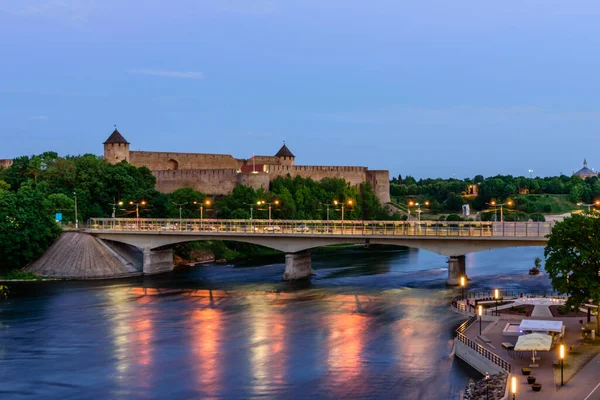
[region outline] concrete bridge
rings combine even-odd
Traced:
[[[371,244],[405,246],[427,250],[449,257],[448,285],[458,285],[461,276],[465,275],[465,254],[489,249],[522,246],[544,246],[554,223],[542,222],[506,222],[378,221],[264,220],[179,219],[105,219],[90,219],[90,226],[81,230],[105,241],[110,241],[114,250],[119,252],[118,243],[125,244],[143,250],[143,272],[147,274],[167,271],[173,269],[173,258],[170,246],[180,243],[203,240],[224,240],[251,243],[285,252],[286,264],[283,280],[299,279],[312,275],[310,249],[335,244]]]

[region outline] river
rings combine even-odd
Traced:
[[[464,319],[449,309],[449,301],[460,289],[445,287],[446,271],[445,257],[433,253],[411,249],[346,249],[312,256],[316,275],[308,282],[282,283],[282,256],[261,259],[235,265],[204,265],[158,276],[112,281],[71,282],[36,282],[12,286],[9,299],[0,301],[0,399],[323,399],[354,398],[371,399],[456,399],[468,380],[480,378],[478,373],[452,355],[453,331]],[[524,290],[547,290],[550,286],[547,277],[527,275],[535,257],[543,257],[543,248],[510,248],[466,255],[470,290],[484,290],[496,287]]]

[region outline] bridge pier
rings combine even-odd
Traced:
[[[285,270],[283,276],[283,281],[288,281],[301,279],[309,277],[314,274],[311,264],[311,256],[310,252],[306,251],[295,253],[287,253],[285,256]]]
[[[466,269],[465,254],[460,256],[451,256],[448,261],[448,272],[447,285],[452,286],[458,286],[460,283],[460,277],[464,275],[466,279]]]
[[[174,268],[173,257],[173,253],[172,249],[156,250],[152,250],[146,246],[143,250],[143,272],[145,275],[163,273],[172,271]]]

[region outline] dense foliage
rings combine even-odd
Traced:
[[[462,204],[469,204],[475,210],[483,210],[489,208],[488,204],[493,200],[500,202],[514,200],[514,210],[523,213],[519,216],[507,213],[506,220],[522,220],[527,218],[526,214],[533,214],[557,212],[564,212],[574,207],[577,202],[590,204],[600,197],[600,181],[596,176],[584,180],[577,176],[539,177],[534,178],[506,176],[500,175],[488,178],[478,175],[471,179],[424,179],[416,180],[410,176],[393,178],[390,185],[390,195],[400,203],[404,203],[408,199],[414,199],[423,203],[426,199],[430,202],[432,211],[456,212],[461,210]],[[540,219],[539,214],[535,218]]]
[[[545,268],[552,282],[552,287],[560,293],[569,295],[567,305],[577,307],[590,301],[596,304],[600,304],[600,218],[586,215],[574,215],[556,224],[551,233],[544,253],[546,258]],[[600,318],[597,319],[599,332],[600,330]]]
[[[60,227],[55,223],[50,204],[43,192],[24,184],[17,192],[0,189],[0,269],[4,270],[21,267],[40,257],[47,248],[60,234]]]

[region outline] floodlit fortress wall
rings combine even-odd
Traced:
[[[365,182],[370,182],[382,205],[390,201],[389,186],[389,172],[385,170],[370,170],[366,167],[358,166],[295,166],[295,157],[284,143],[275,156],[253,156],[249,159],[239,159],[227,154],[211,154],[168,152],[130,151],[129,144],[116,128],[104,144],[104,157],[108,162],[115,163],[126,161],[138,167],[144,166],[150,169],[157,180],[157,189],[162,192],[170,192],[186,186],[211,195],[228,195],[236,185],[246,185],[256,189],[263,188],[268,190],[270,182],[276,178],[285,176],[309,178],[319,181],[325,178],[338,178],[346,180],[353,186],[358,187]]]

